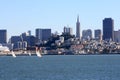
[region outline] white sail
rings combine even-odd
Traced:
[[[15,54],[12,50],[11,52],[12,56],[15,57],[17,56]]]
[[[36,54],[38,57],[42,57],[41,53],[38,51],[36,51]]]
[[[30,50],[28,53],[30,57],[31,55]]]

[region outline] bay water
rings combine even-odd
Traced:
[[[40,58],[36,56],[18,56],[15,58],[14,58],[11,56],[0,56],[0,80],[120,80],[120,55],[47,55]]]

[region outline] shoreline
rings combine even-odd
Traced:
[[[87,53],[89,54],[42,54],[42,56],[47,55],[77,55],[75,56],[79,55],[77,56],[82,55],[120,55],[120,53],[99,53],[95,54],[91,53],[93,54]],[[20,53],[22,54],[18,53],[14,55],[19,56],[37,56],[36,53],[31,53],[31,55],[28,54],[30,53]],[[12,56],[12,54],[8,53],[9,54],[5,54],[1,53],[3,54],[0,53],[0,56]]]

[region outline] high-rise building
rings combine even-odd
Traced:
[[[7,42],[7,30],[0,30],[0,43],[2,44],[6,44]]]
[[[111,18],[105,18],[103,21],[103,40],[110,40],[110,39],[114,40],[114,20]]]
[[[27,42],[27,46],[30,47],[35,46],[36,40],[36,38],[35,37],[31,35],[27,32],[28,33],[22,33],[20,37],[21,37],[22,43],[25,41]]]
[[[13,49],[18,49],[19,47],[18,46],[18,42],[22,42],[22,40],[20,36],[11,36],[11,44],[15,44],[13,45]]]
[[[21,48],[21,49],[24,48],[26,46],[26,47],[32,47],[32,46],[35,46],[35,43],[36,43],[36,38],[34,36],[27,36],[22,34],[21,36],[13,36],[11,37],[11,44],[14,44],[13,49],[18,49]],[[24,45],[24,46],[23,45]],[[27,46],[26,45],[27,45]]]
[[[98,30],[95,30],[94,35],[95,39],[98,40],[102,40],[102,33],[100,29],[96,29]]]
[[[31,35],[31,31],[29,29],[28,34],[30,37]]]
[[[26,36],[24,37],[28,36],[32,36],[31,33],[30,29],[28,32],[25,32],[21,34],[22,37]]]
[[[65,26],[64,29],[64,34],[68,34],[72,35],[73,33],[73,32],[72,28],[68,27]]]
[[[30,35],[32,36],[27,36],[24,38],[25,39],[23,40],[27,42],[27,46],[30,47],[35,46],[36,42],[36,40],[35,36]]]
[[[88,40],[92,39],[92,30],[90,29],[86,30],[83,30],[82,33],[82,39],[84,40]]]
[[[36,37],[38,41],[47,41],[51,36],[51,29],[36,29]]]
[[[79,16],[77,17],[76,28],[76,38],[79,38],[80,40],[80,27]]]
[[[116,42],[120,42],[120,30],[116,31],[114,31],[114,41]]]

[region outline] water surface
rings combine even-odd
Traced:
[[[14,58],[11,56],[6,56],[0,57],[0,80],[120,80],[120,55],[61,55],[63,56],[57,55],[51,55],[47,56],[43,56],[42,58],[40,58],[36,56],[21,56]]]

